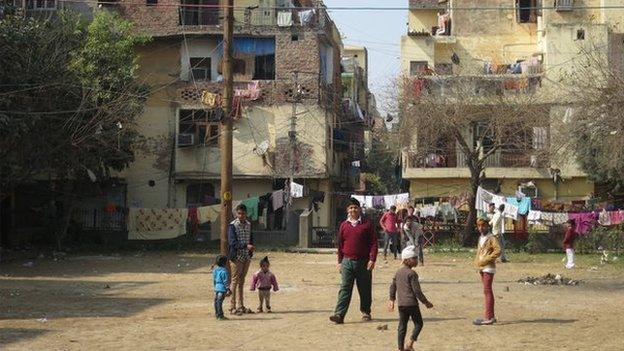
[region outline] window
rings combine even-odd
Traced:
[[[585,30],[583,29],[578,29],[576,35],[576,40],[585,40]]]
[[[182,0],[180,8],[180,25],[217,25],[220,23],[219,16],[219,0]],[[203,6],[196,6],[201,5]]]
[[[194,139],[195,145],[201,145],[213,147],[218,146],[219,125],[217,108],[212,110],[179,110],[179,134],[193,135]]]
[[[291,35],[291,41],[299,41],[299,36],[298,34],[295,34]]]
[[[146,5],[149,6],[154,6],[158,4],[158,0],[146,0]]]
[[[426,61],[411,61],[410,64],[410,75],[412,76],[416,76],[420,74],[422,74],[428,70],[428,62]]]
[[[193,80],[200,81],[211,80],[211,58],[207,57],[190,57],[190,65],[191,79]]]
[[[198,184],[189,184],[187,187],[187,206],[206,206],[215,204],[217,202],[215,198],[215,188],[213,184],[207,183],[200,183]]]
[[[537,21],[538,10],[537,7],[537,0],[516,0],[517,22],[522,23],[536,23]]]
[[[275,80],[275,54],[270,54],[268,55],[255,56],[255,70],[253,78],[255,80]]]

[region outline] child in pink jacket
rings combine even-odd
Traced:
[[[260,303],[257,312],[262,314],[263,310],[263,302],[266,306],[266,312],[271,314],[270,296],[272,287],[275,292],[279,290],[278,284],[275,275],[269,270],[270,266],[270,263],[267,256],[260,261],[260,269],[253,276],[251,284],[251,291],[258,289]]]

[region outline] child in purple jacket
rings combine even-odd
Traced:
[[[279,290],[278,284],[275,275],[269,270],[270,266],[270,263],[267,256],[260,261],[260,269],[253,276],[251,284],[251,291],[258,289],[260,305],[257,310],[258,314],[263,312],[263,303],[265,303],[267,313],[271,313],[270,296],[272,286],[274,292]]]

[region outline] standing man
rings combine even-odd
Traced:
[[[479,271],[480,276],[482,281],[485,300],[485,311],[484,318],[476,319],[472,324],[479,325],[491,325],[496,323],[494,308],[495,301],[492,287],[494,276],[496,272],[496,260],[500,255],[499,241],[490,233],[489,223],[483,219],[477,219],[477,227],[480,234],[477,249],[477,254],[475,258],[475,265]]]
[[[493,236],[499,241],[499,245],[501,250],[501,262],[505,263],[508,262],[505,252],[504,224],[504,217],[505,205],[501,204],[499,207],[497,212],[493,214],[492,218],[489,222]]]
[[[341,273],[342,282],[334,315],[328,319],[337,324],[342,324],[349,307],[355,281],[360,298],[360,309],[363,321],[371,321],[372,289],[372,275],[378,251],[378,245],[374,225],[366,219],[361,217],[361,208],[358,200],[351,198],[347,208],[347,219],[340,225],[337,236],[338,254],[338,267]]]
[[[379,223],[381,227],[384,232],[384,251],[383,249],[384,260],[387,260],[387,251],[389,247],[394,256],[395,261],[397,258],[399,249],[398,246],[399,232],[400,234],[399,220],[396,211],[396,206],[391,206],[389,211],[385,212],[380,219]]]
[[[231,263],[230,271],[232,275],[230,292],[232,292],[230,313],[234,313],[239,316],[248,313],[254,312],[244,306],[244,297],[243,295],[245,280],[255,248],[253,244],[253,236],[251,232],[251,224],[247,218],[247,209],[245,205],[241,204],[236,207],[236,219],[229,224],[228,233],[229,252],[228,257]]]

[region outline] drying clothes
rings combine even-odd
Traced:
[[[575,231],[580,235],[584,235],[590,232],[594,225],[595,219],[595,214],[592,212],[588,213],[569,213],[569,219],[575,220]]]
[[[531,208],[531,198],[525,196],[518,199],[518,197],[508,197],[506,200],[508,204],[510,204],[514,205],[518,207],[518,213],[521,215],[526,215],[529,211]]]
[[[505,203],[505,209],[503,213],[504,217],[507,218],[513,219],[515,222],[518,218],[518,207],[512,204],[507,203],[506,205]]]
[[[259,204],[259,197],[253,197],[243,200],[242,200],[241,204],[245,205],[247,208],[247,217],[253,221],[257,221],[259,216],[259,210],[258,212]]]
[[[260,196],[259,197],[258,213],[261,218],[266,209],[268,214],[269,213],[273,213],[272,208],[271,193],[267,193],[267,194]]]
[[[477,210],[482,211],[487,211],[489,203],[491,203],[493,199],[494,194],[486,190],[479,186],[477,192],[475,205]]]
[[[280,209],[284,206],[284,191],[282,190],[277,190],[272,193],[271,197],[273,209],[273,211],[276,211]]]
[[[304,186],[300,184],[293,182],[291,182],[290,185],[290,194],[292,198],[301,198],[305,195],[303,195],[304,191]]]
[[[220,205],[212,205],[210,206],[197,207],[198,220],[199,224],[204,224],[208,222],[216,222],[220,215]]]
[[[365,196],[364,198],[364,202],[363,206],[368,209],[372,209],[373,207],[373,196]]]
[[[410,200],[409,193],[404,193],[396,195],[396,200],[397,206],[399,206],[408,207],[409,205]]]
[[[175,238],[186,234],[186,224],[188,216],[188,209],[157,209],[135,208],[130,208],[128,216],[128,240],[158,240]]]
[[[390,209],[391,206],[396,206],[397,202],[396,201],[396,195],[385,195],[384,198],[385,209]]]
[[[537,224],[541,222],[542,216],[542,212],[540,211],[529,210],[527,217],[528,222],[531,224]]]
[[[199,226],[198,213],[197,208],[190,208],[188,211],[188,220],[190,228],[190,231],[193,236],[197,236],[199,228]]]
[[[311,23],[315,13],[315,9],[308,9],[310,10],[306,10],[300,11],[298,13],[301,25],[306,25],[310,23]]]
[[[624,223],[624,210],[620,210],[618,211],[614,211],[610,212],[610,217],[611,225],[618,225],[622,223]]]
[[[598,221],[600,225],[605,226],[610,226],[611,224],[611,218],[610,213],[605,210],[604,210],[600,212]]]
[[[502,204],[507,205],[507,202],[505,197],[497,195],[494,195],[493,194],[491,203],[494,203],[496,208],[497,208]]]
[[[438,209],[442,216],[445,222],[452,222],[457,223],[458,220],[457,213],[456,209],[449,203],[441,203],[438,207]]]
[[[434,205],[426,205],[417,209],[417,210],[420,214],[420,216],[425,218],[428,217],[436,217],[438,212],[438,207]]]
[[[325,197],[325,193],[321,191],[319,191],[313,190],[315,191],[311,191],[311,199],[314,210],[317,211],[319,210],[319,203],[324,203]]]
[[[385,205],[384,196],[373,196],[373,207],[376,208],[385,208]]]
[[[561,225],[567,222],[569,218],[567,213],[549,212],[542,212],[541,217],[541,223],[547,226],[554,226]]]
[[[280,27],[289,27],[293,25],[293,20],[292,11],[288,10],[286,11],[280,11],[278,12],[277,21],[277,25]]]

